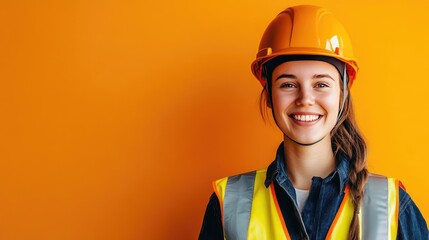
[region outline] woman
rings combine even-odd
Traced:
[[[428,231],[426,223],[417,207],[398,180],[368,173],[366,162],[366,144],[356,124],[349,89],[352,85],[358,70],[357,62],[354,58],[349,38],[343,27],[333,15],[325,9],[314,6],[294,6],[283,11],[270,23],[263,36],[256,59],[252,64],[252,71],[262,85],[262,104],[271,109],[272,115],[285,139],[278,149],[276,158],[268,168],[221,179],[214,182],[214,193],[209,201],[199,239],[383,239],[428,239]]]

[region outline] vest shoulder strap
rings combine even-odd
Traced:
[[[394,179],[379,175],[373,174],[369,174],[368,180],[364,192],[364,196],[361,209],[360,220],[361,239],[396,239],[397,229],[398,199],[399,201],[398,186],[398,181]]]
[[[250,172],[233,176],[227,178],[225,188],[222,189],[223,193],[217,193],[223,195],[224,193],[223,204],[224,235],[226,239],[232,239],[243,240],[247,239],[247,236],[251,213],[256,171]]]

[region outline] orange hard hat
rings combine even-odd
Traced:
[[[262,74],[264,64],[277,56],[292,55],[316,55],[336,58],[346,64],[347,74],[351,85],[356,76],[358,69],[357,61],[354,57],[350,38],[342,25],[333,14],[326,9],[321,7],[308,5],[301,5],[288,8],[282,12],[269,24],[262,37],[256,57],[251,66],[253,73],[264,87],[267,81]]]

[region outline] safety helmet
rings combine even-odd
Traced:
[[[354,57],[350,39],[346,31],[342,25],[333,14],[326,9],[321,7],[308,5],[301,5],[288,8],[277,15],[275,19],[269,24],[262,37],[256,57],[251,66],[253,73],[264,87],[267,81],[262,74],[265,63],[278,56],[291,55],[316,55],[336,58],[345,63],[350,87],[355,78],[358,70],[358,64]]]

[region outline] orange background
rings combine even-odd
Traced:
[[[349,31],[361,69],[352,90],[359,123],[370,146],[369,165],[371,171],[401,179],[425,216],[429,218],[429,204],[425,201],[429,188],[427,177],[429,163],[427,152],[429,129],[427,117],[428,87],[427,63],[429,35],[427,12],[429,4],[415,1],[388,1],[384,4],[373,1],[227,1],[81,1],[2,1],[0,9],[0,137],[0,239],[14,240],[21,239],[118,239],[197,239],[206,204],[211,193],[211,180],[232,174],[264,167],[270,163],[282,136],[273,124],[264,124],[258,112],[259,83],[251,76],[250,67],[264,29],[275,15],[289,5],[308,3],[322,5],[334,12]]]

